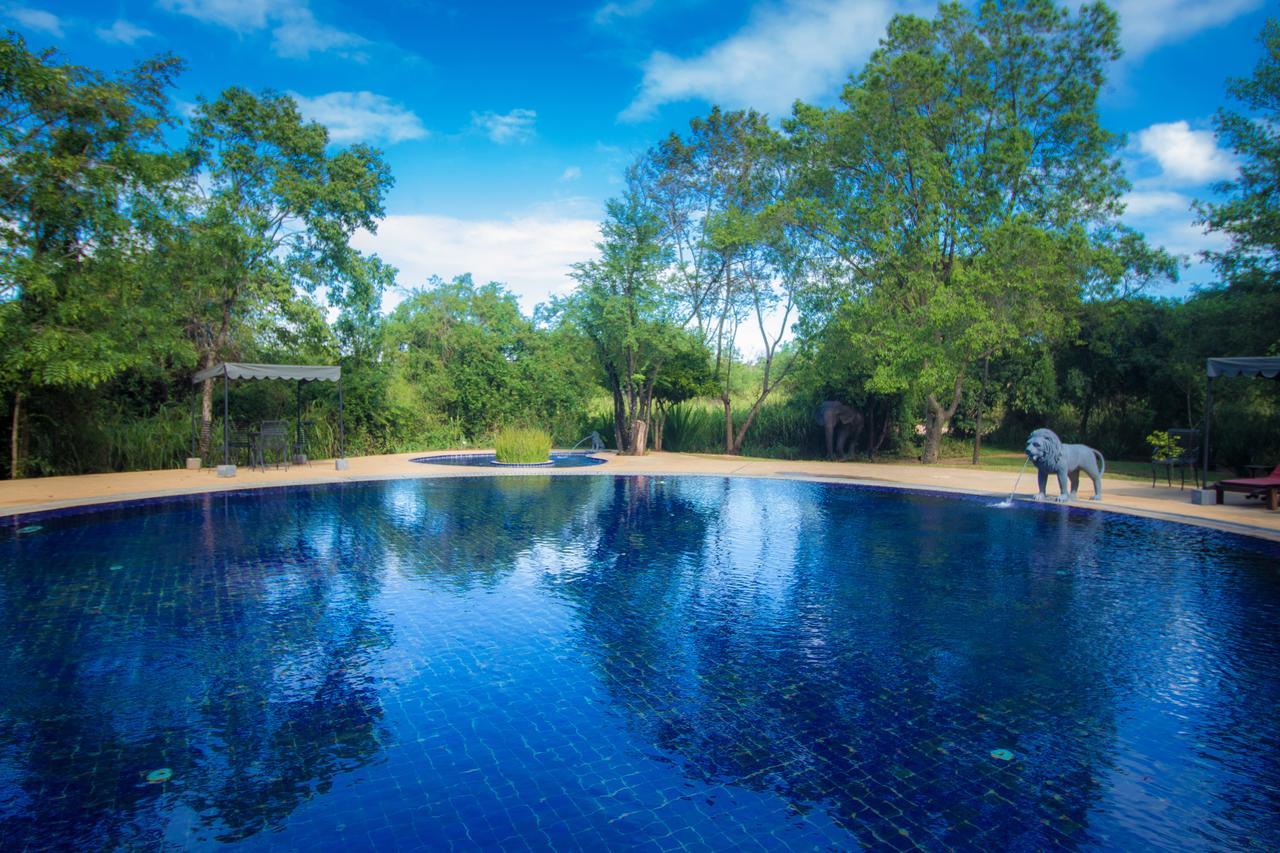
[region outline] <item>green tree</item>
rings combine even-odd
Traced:
[[[653,405],[650,430],[651,446],[656,451],[662,452],[665,422],[671,408],[686,401],[716,393],[716,378],[712,368],[710,352],[701,337],[687,330],[671,329],[668,343],[669,353],[653,386]]]
[[[385,323],[385,363],[391,365],[393,386],[404,410],[441,422],[453,423],[468,440],[486,437],[505,425],[534,425],[550,430],[558,441],[572,440],[591,385],[584,362],[559,330],[539,328],[521,313],[515,296],[498,282],[477,286],[468,273],[446,283],[436,278],[399,304]]]
[[[767,117],[752,110],[724,112],[716,106],[706,118],[693,119],[686,138],[673,133],[639,160],[634,171],[635,181],[649,206],[663,224],[662,239],[673,259],[667,280],[679,297],[684,322],[696,331],[711,350],[718,395],[724,410],[724,449],[727,454],[738,454],[761,406],[788,376],[792,361],[777,358],[795,309],[797,292],[806,272],[782,202],[789,177],[780,137],[768,124]],[[757,387],[752,389],[748,413],[735,430],[733,408],[739,335],[744,329],[758,335],[762,349]]]
[[[653,392],[680,326],[673,321],[675,306],[659,279],[672,254],[660,241],[662,224],[633,188],[622,198],[607,202],[607,217],[601,227],[600,258],[575,265],[574,276],[580,286],[561,308],[565,321],[591,342],[613,400],[615,439],[619,453],[642,456],[646,448],[646,431],[652,415]]]
[[[10,477],[23,476],[23,401],[36,389],[78,390],[97,386],[129,368],[183,354],[180,339],[169,333],[171,300],[161,281],[147,274],[148,253],[164,220],[170,186],[181,172],[180,163],[164,151],[161,136],[169,119],[166,109],[169,87],[181,63],[166,55],[143,63],[119,77],[109,78],[87,68],[61,63],[56,52],[30,53],[20,37],[10,32],[0,42],[0,205],[0,379],[11,400]]]
[[[1111,259],[1132,248],[1132,234],[1119,232],[1113,222],[1125,184],[1115,153],[1121,140],[1100,126],[1096,104],[1107,62],[1119,56],[1116,16],[1101,3],[1084,5],[1075,16],[1046,0],[983,4],[975,13],[955,3],[941,5],[936,19],[896,16],[881,47],[842,93],[844,109],[826,110],[800,105],[788,127],[802,169],[794,187],[794,211],[822,256],[840,273],[853,318],[848,344],[874,366],[867,387],[878,394],[908,394],[925,402],[925,462],[937,462],[941,437],[960,405],[966,378],[981,363],[1026,340],[1059,338],[1070,331],[1071,312],[1087,289],[1119,286],[1126,276]]]
[[[1280,294],[1280,123],[1280,24],[1269,19],[1259,37],[1264,49],[1263,59],[1250,77],[1229,81],[1228,91],[1248,112],[1221,109],[1216,118],[1218,138],[1236,154],[1240,164],[1238,178],[1219,184],[1215,189],[1228,197],[1220,203],[1203,202],[1199,207],[1203,223],[1212,230],[1224,233],[1230,240],[1230,247],[1223,251],[1205,253],[1226,281],[1257,290]]]
[[[392,178],[378,150],[360,144],[331,152],[328,131],[320,124],[304,121],[291,97],[269,92],[257,96],[241,88],[228,88],[213,102],[199,102],[192,124],[189,151],[193,182],[191,219],[184,226],[182,244],[174,247],[175,272],[190,297],[188,331],[197,347],[201,367],[208,367],[232,355],[238,326],[252,311],[289,302],[295,294],[325,288],[330,305],[341,306],[369,301],[368,285],[385,279],[385,271],[353,257],[348,240],[357,229],[375,230]],[[212,381],[202,387],[202,419],[207,425],[212,417]],[[201,451],[207,450],[208,433],[202,435]]]

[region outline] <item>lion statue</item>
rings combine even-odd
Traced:
[[[1101,477],[1105,470],[1105,460],[1101,452],[1082,444],[1063,444],[1057,435],[1047,428],[1033,430],[1028,439],[1025,451],[1028,458],[1038,469],[1038,491],[1035,500],[1046,500],[1046,486],[1050,473],[1056,474],[1060,489],[1059,502],[1076,499],[1079,485],[1080,471],[1087,473],[1094,483],[1094,494],[1091,499],[1096,501],[1101,500]]]

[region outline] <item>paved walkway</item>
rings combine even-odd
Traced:
[[[45,478],[0,482],[0,516],[85,504],[197,492],[313,483],[441,476],[543,475],[546,469],[501,469],[413,464],[410,459],[432,454],[415,453],[351,458],[347,471],[336,471],[331,461],[283,470],[254,471],[242,469],[235,478],[218,479],[210,468],[201,471],[169,470]],[[794,461],[665,453],[656,453],[641,457],[618,457],[606,452],[607,464],[585,468],[556,469],[555,475],[582,476],[637,474],[741,476],[859,483],[1007,497],[1017,476],[1014,472],[890,463]],[[1146,482],[1104,478],[1104,503],[1081,501],[1077,505],[1192,523],[1280,540],[1280,512],[1270,512],[1259,502],[1228,493],[1224,506],[1190,504],[1191,490],[1151,486]],[[1029,499],[1035,488],[1034,470],[1029,469],[1020,486],[1018,498]],[[1092,487],[1085,477],[1080,491],[1091,494]]]

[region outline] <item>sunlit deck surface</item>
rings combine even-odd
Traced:
[[[348,471],[335,471],[332,461],[314,461],[311,465],[258,471],[242,468],[234,478],[217,479],[213,470],[168,470],[40,478],[0,482],[0,516],[89,504],[181,494],[314,483],[426,477],[503,476],[713,475],[862,483],[879,486],[1007,497],[1015,482],[1017,472],[891,463],[795,461],[692,454],[653,453],[643,457],[619,457],[610,452],[602,453],[608,464],[572,469],[504,469],[415,464],[410,460],[433,454],[413,453],[350,458]],[[1268,511],[1260,502],[1230,493],[1224,506],[1191,504],[1191,485],[1184,490],[1134,480],[1104,478],[1104,502],[1076,501],[1073,506],[1167,519],[1280,540],[1280,513]],[[1017,499],[1030,499],[1035,489],[1035,472],[1029,469],[1018,487]],[[1082,483],[1082,493],[1091,493],[1089,483]],[[1056,483],[1050,483],[1050,495],[1056,493]]]

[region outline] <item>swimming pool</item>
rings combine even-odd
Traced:
[[[1280,746],[1274,716],[1280,696],[1280,549],[1275,544],[1161,522],[1042,504],[994,510],[980,500],[846,486],[750,479],[531,476],[429,479],[214,494],[7,521],[0,535],[0,819],[6,846],[326,848],[383,847],[649,848],[950,847],[994,849],[1280,847]]]

